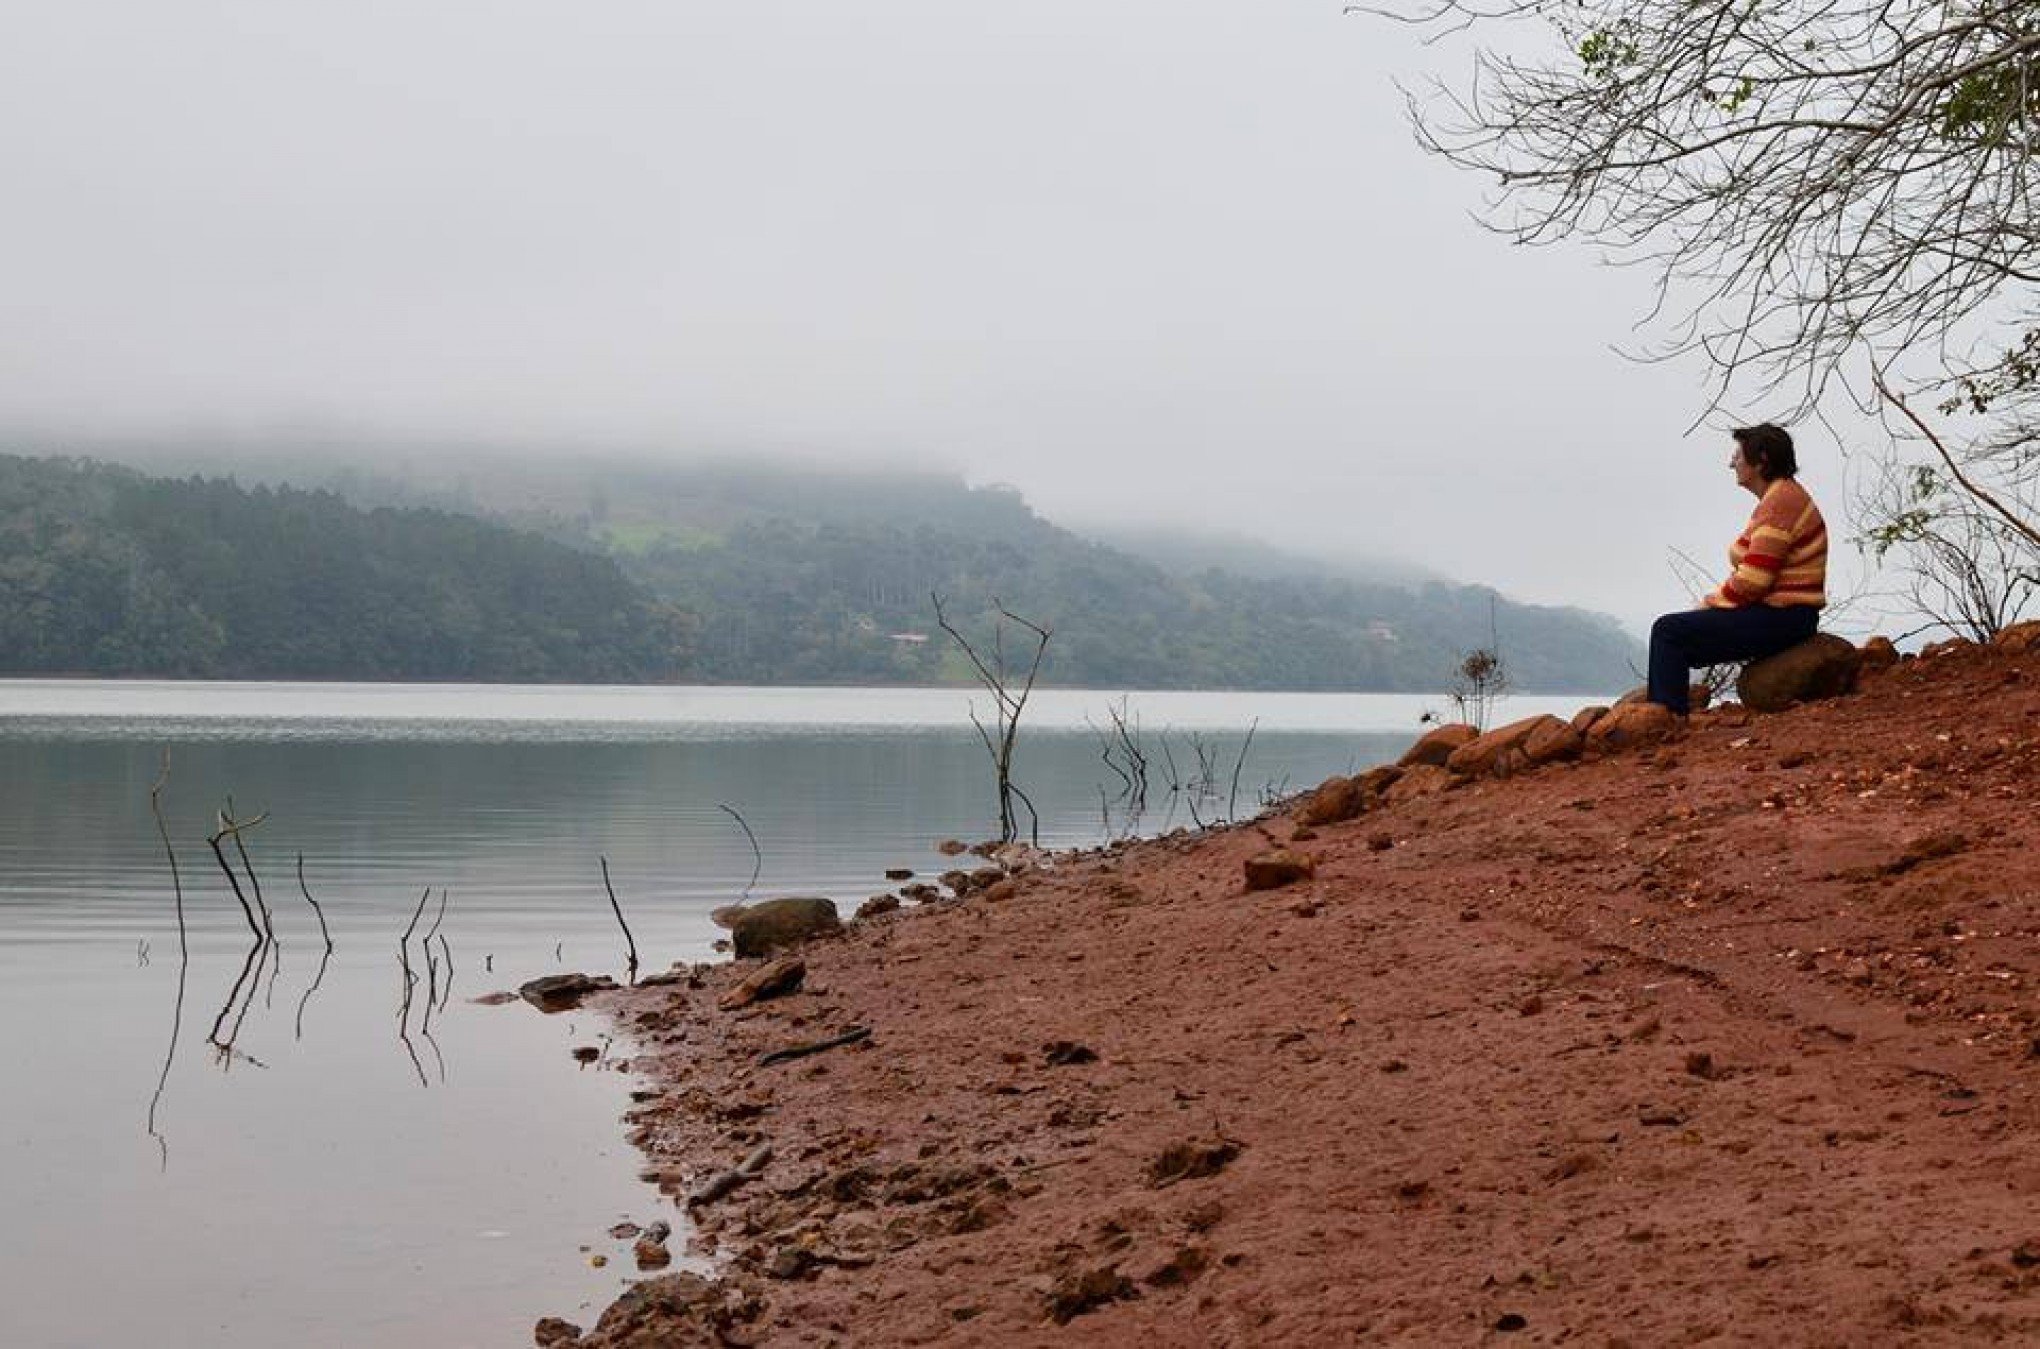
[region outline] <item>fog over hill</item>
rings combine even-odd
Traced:
[[[1055,628],[1045,677],[1064,686],[1439,690],[1466,651],[1498,641],[1516,683],[1525,690],[1606,691],[1632,683],[1637,643],[1606,615],[1517,604],[1489,588],[1305,557],[1253,541],[1142,528],[1127,537],[1141,554],[1072,533],[1043,518],[1010,486],[969,486],[959,476],[904,468],[820,469],[804,463],[517,458],[378,445],[348,453],[279,440],[263,446],[165,442],[108,449],[167,474],[232,470],[235,481],[258,492],[234,508],[259,515],[269,489],[290,489],[295,510],[394,512],[425,538],[458,516],[605,560],[660,619],[669,644],[597,677],[772,683],[951,682],[969,677],[966,665],[935,627],[931,596],[938,594],[964,633],[989,639],[1000,604]],[[302,568],[285,530],[250,529],[267,551],[238,558],[238,565],[275,577]],[[179,563],[137,546],[125,553],[138,576]],[[125,651],[123,671],[146,672],[148,654]],[[537,616],[552,631],[565,631],[566,615]],[[390,661],[384,677],[406,677],[404,661]],[[76,468],[85,483],[106,471]],[[299,659],[289,673],[316,674]]]

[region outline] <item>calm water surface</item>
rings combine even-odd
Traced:
[[[745,894],[825,893],[847,906],[884,889],[886,867],[944,870],[934,842],[994,832],[995,805],[967,694],[941,690],[691,689],[0,681],[0,1059],[8,1068],[0,1135],[0,1345],[524,1344],[538,1315],[588,1321],[627,1282],[628,1245],[605,1236],[613,1222],[680,1216],[645,1184],[617,1121],[631,1083],[599,1019],[468,1000],[562,968],[622,974],[623,946],[601,885],[604,856],[648,968],[715,957],[708,911]],[[1043,843],[1082,846],[1131,827],[1145,832],[1258,809],[1258,797],[1391,757],[1445,701],[1399,695],[1124,694],[1156,764],[1145,816],[1121,814],[1093,729],[1122,695],[1055,689],[1030,704],[1015,776],[1041,810]],[[247,839],[280,944],[252,970],[249,928],[205,840],[229,796],[241,818],[267,816]],[[447,901],[429,969],[414,935],[409,1003],[398,941],[429,886],[421,933]],[[1217,790],[1194,801],[1166,792],[1162,735],[1187,779],[1203,747]],[[185,934],[149,799],[169,751],[162,805],[182,878]],[[296,877],[298,857],[335,943],[330,959]],[[1500,716],[1571,710],[1583,699],[1516,699]],[[1252,723],[1259,722],[1233,794],[1232,769]],[[587,1044],[605,1057],[583,1069],[568,1051]],[[761,861],[724,804],[739,812],[757,837]]]

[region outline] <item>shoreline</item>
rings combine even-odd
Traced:
[[[1769,716],[1702,713],[1680,740],[1387,802],[1298,834],[1302,798],[1257,822],[1057,858],[983,894],[863,920],[802,948],[804,987],[736,1011],[717,1004],[756,962],[701,968],[685,983],[606,995],[595,1003],[634,1038],[647,1096],[627,1117],[650,1174],[681,1196],[769,1145],[757,1178],[695,1212],[716,1275],[660,1275],[627,1292],[585,1336],[547,1322],[552,1344],[1311,1343],[1394,1340],[1984,1342],[2040,1332],[2040,821],[2040,657],[1970,647],[1867,676],[1862,693]],[[1241,884],[1248,859],[1292,845],[1308,853],[1315,875],[1255,893]],[[859,1029],[868,1039],[766,1066],[761,1055]]]

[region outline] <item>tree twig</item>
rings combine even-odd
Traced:
[[[731,816],[738,824],[749,841],[754,853],[754,869],[750,879],[743,891],[743,897],[748,899],[762,871],[762,850],[756,837],[747,822],[734,806],[724,802],[718,802],[718,808]]]
[[[335,948],[321,907],[311,894],[305,881],[303,853],[298,852],[296,870],[302,894],[314,911],[319,923],[326,951],[329,955]]]
[[[613,911],[626,939],[628,952],[627,982],[634,984],[639,966],[639,960],[634,938],[626,922],[611,881],[605,856],[600,858],[603,881]]]

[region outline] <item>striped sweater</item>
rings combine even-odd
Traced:
[[[1761,604],[1775,607],[1824,605],[1827,535],[1823,517],[1804,488],[1795,479],[1782,478],[1770,483],[1743,532],[1729,549],[1730,576],[1703,601],[1710,608],[1742,608]]]

